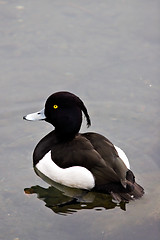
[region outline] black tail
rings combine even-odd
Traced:
[[[130,170],[128,170],[126,174],[126,180],[118,183],[109,183],[105,185],[98,186],[97,185],[95,189],[100,192],[109,193],[115,201],[119,202],[123,201],[128,202],[131,200],[133,200],[138,199],[142,197],[144,193],[144,189],[140,185],[135,182],[135,177],[132,171]]]
[[[138,184],[136,182],[134,183],[133,183],[131,187],[132,187],[132,190],[130,191],[127,190],[127,188],[122,190],[122,191],[117,192],[113,191],[110,192],[110,193],[112,197],[115,201],[119,202],[123,201],[128,202],[132,200],[138,199],[142,197],[144,193],[144,189]]]

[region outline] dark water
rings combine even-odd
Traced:
[[[160,33],[159,29],[160,17],[160,2],[156,0],[150,1],[127,0],[113,1],[109,0],[55,1],[29,0],[9,1],[0,1],[0,129],[1,133],[0,152],[1,156],[0,175],[0,240],[42,240],[46,239],[67,240],[120,240],[147,239],[158,240],[160,236],[160,161],[159,134],[160,66]],[[93,193],[83,194],[70,189],[62,189],[51,187],[36,176],[32,168],[32,154],[34,147],[43,136],[53,129],[44,122],[29,123],[22,120],[22,115],[42,109],[45,100],[51,93],[60,90],[67,90],[73,92],[82,98],[86,104],[92,120],[90,131],[96,131],[106,136],[126,152],[130,160],[131,167],[135,174],[138,182],[145,188],[146,194],[142,199],[125,205],[115,205],[107,195]],[[81,196],[78,202],[72,201],[74,196]],[[87,131],[85,123],[81,131]],[[34,194],[24,194],[24,189],[30,193]]]

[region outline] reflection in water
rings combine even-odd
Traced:
[[[99,193],[93,192],[89,192],[84,190],[69,188],[56,183],[55,182],[53,187],[53,185],[47,188],[45,188],[38,186],[33,186],[29,188],[25,188],[24,190],[26,194],[31,194],[36,193],[38,198],[42,200],[46,203],[46,207],[47,207],[54,211],[55,213],[63,215],[72,214],[80,210],[85,209],[94,209],[97,211],[99,211],[103,209],[112,209],[116,207],[118,207],[123,210],[125,210],[125,207],[126,203],[122,202],[121,203],[117,203],[113,202],[111,196],[106,194]]]

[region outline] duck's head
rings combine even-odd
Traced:
[[[88,128],[91,124],[90,118],[89,116],[86,108],[84,104],[80,98],[73,94],[68,92],[57,92],[48,97],[45,104],[45,108],[38,112],[30,114],[29,114],[23,118],[26,120],[32,121],[39,120],[44,120],[50,123],[55,127],[55,131],[58,137],[63,138],[73,138],[79,131],[81,126],[82,120],[82,112],[83,112],[86,118]]]

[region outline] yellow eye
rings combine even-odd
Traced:
[[[53,108],[56,109],[58,108],[58,105],[53,105]]]

